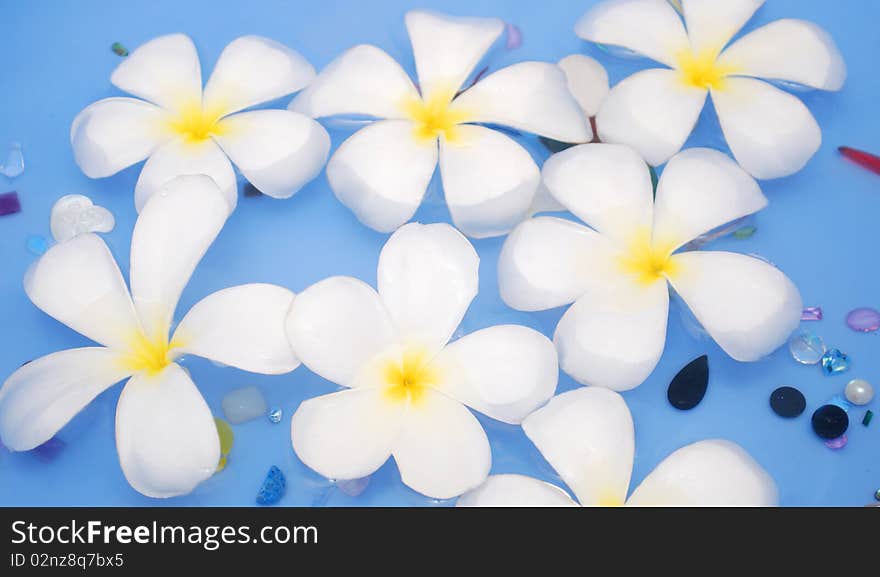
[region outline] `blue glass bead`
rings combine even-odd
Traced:
[[[284,496],[286,488],[286,479],[283,473],[278,467],[273,465],[268,472],[261,486],[256,499],[257,503],[261,505],[271,505],[277,503]]]
[[[850,362],[849,357],[838,349],[830,349],[824,353],[821,359],[821,364],[824,372],[828,375],[839,373],[848,370]]]

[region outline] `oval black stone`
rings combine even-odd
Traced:
[[[848,415],[843,409],[836,405],[827,404],[817,409],[812,416],[812,426],[816,434],[823,439],[836,439],[845,433],[848,428],[849,422]]]
[[[699,404],[704,397],[707,390],[709,373],[708,357],[704,355],[687,364],[673,379],[668,388],[667,397],[671,405],[680,410],[690,410]]]
[[[805,410],[806,404],[805,397],[798,389],[788,386],[784,386],[774,390],[770,397],[770,405],[773,411],[781,417],[788,418],[793,418],[799,416]]]

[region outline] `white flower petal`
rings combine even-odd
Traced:
[[[104,345],[125,348],[140,330],[140,325],[122,275],[112,255],[103,240],[94,234],[86,233],[51,247],[29,270],[24,279],[24,289],[31,301],[49,315],[89,338]]]
[[[319,174],[326,161],[330,146],[330,138],[325,129],[314,120],[304,115],[286,110],[256,110],[233,115],[223,119],[224,133],[214,138],[247,179],[264,194],[277,198],[288,198]]]
[[[116,67],[111,77],[111,82],[123,91],[145,99],[167,109],[180,111],[201,102],[202,90],[200,62],[196,49],[191,39],[183,34],[172,34],[153,39],[134,50]]]
[[[610,90],[608,76],[606,70],[597,60],[582,54],[572,54],[560,60],[557,64],[564,72],[569,90],[587,117],[594,117],[598,112],[602,102]]]
[[[408,345],[425,347],[431,353],[437,352],[448,342],[478,291],[479,279],[479,257],[471,244],[456,230],[446,223],[427,224],[411,223],[399,229],[388,239],[380,254],[377,275],[378,291],[400,336]]]
[[[166,338],[179,297],[197,265],[222,228],[229,213],[229,207],[226,198],[211,178],[203,175],[179,176],[165,185],[147,202],[135,224],[131,243],[130,276],[132,297],[146,335],[151,338]]]
[[[54,353],[29,362],[13,373],[5,382],[0,390],[0,438],[5,446],[14,451],[30,450],[49,440],[83,408],[104,390],[128,376],[128,372],[118,361],[118,353],[104,347],[92,347],[66,350]]]
[[[683,15],[687,26],[687,31],[694,53],[698,54],[705,53],[719,54],[732,38],[746,23],[765,0],[725,0],[721,2],[714,0],[682,0]]]
[[[629,485],[634,455],[634,428],[629,409],[620,394],[597,387],[575,389],[554,397],[548,404],[525,419],[522,429],[575,494],[582,506],[615,506],[624,504]]]
[[[618,390],[628,390],[641,384],[653,371],[664,349],[668,314],[668,289],[665,281],[659,280],[647,286],[635,286],[627,279],[621,281],[610,275],[603,274],[608,286],[593,291],[579,298],[565,313],[557,326],[554,337],[559,355],[560,368],[580,383]]]
[[[234,39],[222,52],[204,89],[204,107],[209,110],[222,110],[227,114],[279,98],[302,89],[315,77],[315,71],[311,64],[299,53],[276,41],[259,36],[249,35]]]
[[[592,42],[621,47],[637,52],[652,59],[670,66],[675,66],[677,55],[689,47],[688,38],[679,15],[666,0],[607,0],[596,5],[576,23],[575,32],[579,37]]]
[[[178,176],[203,174],[211,177],[220,188],[224,195],[231,211],[236,208],[238,197],[237,184],[234,170],[229,160],[216,143],[209,139],[201,142],[188,142],[181,138],[176,138],[163,145],[151,155],[140,173],[135,189],[135,203],[137,210],[141,211],[149,198],[164,185]]]
[[[500,294],[505,303],[515,309],[529,311],[545,310],[571,303],[590,289],[596,279],[595,271],[610,258],[611,250],[606,239],[591,229],[574,222],[554,217],[537,217],[525,221],[517,226],[505,240],[498,260],[498,281]]]
[[[836,91],[843,86],[847,73],[846,66],[842,56],[830,35],[814,23],[795,19],[783,19],[768,24],[748,34],[729,47],[719,58],[717,65],[735,70],[735,74],[792,82],[818,89]]]
[[[552,342],[539,332],[520,325],[499,325],[476,331],[450,344],[441,351],[431,366],[437,367],[441,379],[436,388],[451,397],[488,416],[507,423],[518,424],[529,414],[552,397],[556,389],[558,374],[556,351]]]
[[[673,157],[664,169],[658,184],[655,204],[653,238],[656,245],[678,248],[687,242],[718,227],[760,210],[768,204],[756,181],[728,156],[717,151],[703,148],[690,148]]]
[[[760,80],[748,78],[727,78],[723,90],[712,92],[712,98],[727,142],[736,159],[743,168],[758,179],[769,179],[791,175],[803,168],[821,144],[821,130],[807,107],[796,97]]]
[[[116,417],[116,442],[121,466],[128,482],[139,492],[150,497],[163,498],[186,494],[215,472],[220,458],[220,443],[213,416],[207,404],[186,372],[173,362],[157,375],[136,374],[125,386],[118,402]]]
[[[672,257],[679,271],[669,279],[671,283],[715,341],[733,358],[740,361],[755,361],[767,355],[783,344],[798,325],[803,306],[797,287],[776,267],[753,257],[729,252],[685,252]]]
[[[285,319],[295,295],[284,287],[268,284],[247,284],[227,288],[216,292],[198,302],[184,317],[176,330],[172,341],[176,342],[184,354],[193,354],[245,370],[265,374],[282,374],[294,370],[300,363],[293,353],[285,333]]]
[[[438,155],[436,141],[420,143],[413,138],[414,124],[404,120],[386,120],[372,123],[360,130],[343,142],[331,158],[327,166],[327,178],[338,199],[353,212],[363,224],[381,232],[391,232],[410,220],[420,204],[436,167]]]
[[[392,453],[400,471],[403,483],[424,495],[438,499],[452,498],[478,486],[487,478],[491,465],[491,453],[489,443],[482,426],[464,405],[437,392],[427,390],[407,411],[401,431],[394,443]]]
[[[569,497],[567,493],[555,485],[530,477],[514,474],[490,475],[485,482],[477,488],[461,496],[456,503],[456,507],[578,507],[577,503]]]
[[[315,118],[337,115],[364,115],[381,118],[406,118],[404,103],[419,98],[418,92],[402,67],[383,50],[371,45],[358,45],[349,49],[329,64],[308,87],[299,94],[289,105],[289,109]]]
[[[440,151],[440,169],[447,203],[454,223],[464,233],[476,239],[506,234],[527,216],[540,182],[540,172],[532,157],[524,148],[509,137],[496,130],[474,125],[461,125],[455,128],[461,139],[455,143],[441,142]]]
[[[503,125],[566,142],[585,142],[591,139],[589,124],[578,104],[569,91],[565,75],[557,65],[541,62],[522,62],[502,69],[482,79],[455,99],[450,108],[465,114],[468,121]]]
[[[713,507],[770,507],[778,505],[778,493],[772,477],[740,446],[725,440],[704,440],[678,449],[661,462],[636,489],[626,504],[632,506],[692,507],[708,506]]]
[[[626,144],[635,148],[652,166],[659,166],[680,150],[695,126],[706,99],[707,90],[683,84],[678,71],[658,69],[652,69],[635,73],[614,86],[604,101],[596,119],[599,136],[605,142]]]
[[[386,462],[391,454],[391,448],[401,428],[406,403],[389,402],[378,388],[357,388],[317,397],[303,401],[293,416],[291,424],[291,434],[294,451],[304,463],[325,477],[336,480],[346,480],[369,476]]]
[[[628,242],[633,234],[649,230],[652,222],[653,189],[649,170],[644,161],[635,151],[626,146],[605,144],[586,144],[570,148],[551,157],[545,162],[542,174],[544,183],[556,199],[587,224],[604,235]]]
[[[378,294],[366,283],[351,277],[331,277],[310,286],[296,296],[286,319],[286,332],[295,353],[308,368],[326,379],[345,386],[352,386],[361,369],[371,360],[396,342],[396,335],[390,318]]]
[[[70,139],[76,163],[89,178],[101,178],[109,176],[148,157],[156,148],[172,137],[172,133],[164,128],[169,116],[166,112],[150,103],[130,98],[117,97],[100,100],[90,105],[77,115],[71,126]]]
[[[412,46],[421,94],[427,96],[439,92],[453,94],[462,86],[467,78],[504,30],[504,23],[500,19],[487,18],[456,17],[423,11],[409,11],[405,16],[405,22]]]

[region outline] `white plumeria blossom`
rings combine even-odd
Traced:
[[[684,22],[667,0],[606,0],[591,8],[574,27],[579,37],[600,44],[624,47],[670,68],[644,70],[627,78],[612,88],[596,119],[602,141],[633,145],[651,165],[661,165],[679,151],[695,126],[706,99],[710,94],[727,143],[740,165],[756,178],[767,179],[786,176],[801,170],[821,145],[821,131],[815,119],[801,100],[764,80],[795,84],[819,90],[838,91],[846,79],[846,65],[831,37],[814,23],[795,19],[781,19],[754,30],[727,46],[764,0],[681,0]]]
[[[661,175],[654,200],[649,170],[643,159],[629,147],[612,144],[582,144],[550,157],[544,166],[543,177],[548,190],[560,203],[589,226],[555,217],[538,217],[523,222],[506,239],[499,258],[498,268],[500,296],[510,307],[526,311],[544,310],[574,303],[562,316],[554,335],[561,369],[581,383],[621,390],[637,387],[652,373],[665,347],[670,285],[676,290],[708,333],[726,353],[738,361],[755,361],[777,349],[798,325],[803,305],[796,286],[779,269],[757,258],[731,252],[679,251],[691,240],[722,225],[762,209],[768,203],[755,180],[727,156],[714,150],[696,148],[683,151],[669,161]]]
[[[328,65],[311,85],[292,101],[289,108],[316,118],[341,115],[358,115],[377,119],[344,141],[327,164],[327,178],[336,195],[366,226],[388,233],[410,220],[420,205],[438,162],[446,200],[454,224],[472,238],[505,234],[528,214],[540,180],[539,168],[526,149],[505,134],[485,125],[500,125],[566,142],[586,142],[592,138],[585,117],[568,90],[564,73],[553,63],[523,62],[498,70],[462,91],[468,77],[505,28],[501,19],[451,17],[419,11],[406,13],[406,25],[412,45],[418,78],[418,89],[400,65],[384,51],[372,45],[356,45]]]
[[[479,330],[448,344],[478,290],[478,256],[469,241],[450,225],[411,223],[397,230],[382,249],[378,266],[378,291],[352,277],[332,277],[311,286],[297,296],[287,318],[287,335],[296,353],[309,370],[348,389],[304,401],[291,419],[292,446],[302,462],[326,477],[345,481],[369,476],[393,455],[405,485],[432,498],[451,498],[479,485],[488,475],[491,464],[490,444],[482,427],[467,407],[504,422],[515,424],[554,395],[558,377],[557,355],[550,340],[533,329],[516,325],[501,325]]]
[[[571,54],[560,60],[558,64],[565,74],[569,90],[583,111],[586,117],[592,120],[597,116],[603,102],[610,90],[607,72],[603,66],[597,60],[582,54]],[[599,136],[594,131],[592,135],[594,140]],[[591,122],[591,132],[593,127]]]
[[[0,390],[0,439],[12,451],[28,451],[47,441],[99,394],[120,380],[130,377],[120,396],[116,416],[116,443],[121,467],[132,488],[149,497],[169,497],[187,493],[217,470],[221,450],[213,415],[186,370],[173,361],[185,353],[200,356],[248,371],[267,374],[283,374],[299,366],[284,333],[284,318],[295,295],[285,288],[266,284],[247,284],[220,290],[201,300],[184,317],[169,337],[176,302],[197,264],[220,231],[229,213],[226,198],[208,176],[182,176],[168,183],[149,199],[136,222],[131,243],[130,293],[106,244],[94,233],[81,234],[50,248],[34,265],[25,278],[25,291],[33,303],[47,314],[101,345],[57,352],[29,362],[12,374]]]
[[[99,100],[83,110],[73,121],[70,136],[76,163],[91,178],[107,177],[146,159],[135,188],[135,203],[139,212],[154,192],[178,175],[206,174],[223,190],[230,211],[237,205],[237,185],[233,164],[262,193],[277,198],[288,198],[318,175],[326,160],[330,145],[329,135],[319,123],[304,115],[286,110],[245,110],[299,91],[315,77],[315,70],[299,53],[270,39],[244,35],[225,47],[203,91],[200,60],[192,40],[183,34],[172,34],[151,40],[133,51],[114,71],[110,80],[116,87],[139,98],[115,97]]]
[[[490,476],[483,485],[459,498],[456,506],[465,507],[563,507],[580,506],[743,507],[772,507],[778,505],[778,491],[772,478],[741,446],[729,441],[716,439],[700,441],[678,449],[664,459],[627,498],[634,459],[634,430],[632,418],[626,403],[618,393],[597,387],[587,387],[560,394],[525,419],[522,424],[525,433],[574,494],[577,502],[558,486],[528,476],[509,474]]]

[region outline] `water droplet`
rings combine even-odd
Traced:
[[[240,424],[254,419],[267,414],[268,407],[264,397],[258,388],[254,386],[250,386],[231,391],[223,397],[221,404],[227,420],[233,424]]]
[[[21,144],[17,142],[13,142],[9,147],[4,163],[0,163],[0,173],[11,179],[19,176],[24,172],[25,166]]]
[[[872,308],[866,307],[860,307],[849,312],[846,318],[846,323],[852,330],[860,332],[872,332],[880,329],[880,312]]]
[[[278,424],[282,419],[283,413],[281,408],[272,408],[267,416],[269,420],[274,424]]]
[[[830,349],[823,354],[821,358],[822,367],[825,373],[829,375],[843,372],[849,369],[850,362],[849,357],[838,349]]]
[[[788,344],[791,355],[798,362],[802,364],[811,365],[819,363],[826,351],[826,347],[822,338],[805,329],[800,329],[793,334],[790,338]]]

